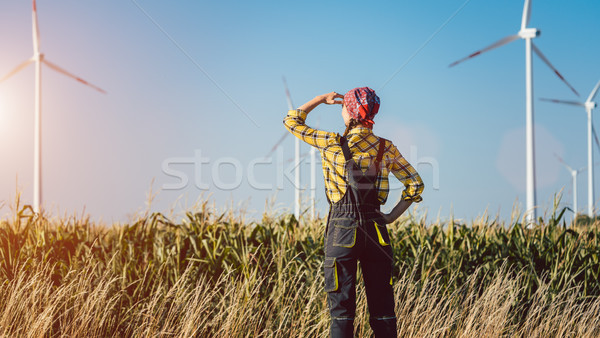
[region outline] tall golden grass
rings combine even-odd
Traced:
[[[326,337],[329,331],[322,272],[324,219],[298,222],[291,214],[265,214],[260,222],[248,222],[232,209],[219,213],[205,201],[177,222],[159,213],[146,213],[129,224],[107,227],[96,225],[84,217],[53,218],[33,213],[29,207],[16,204],[13,215],[0,221],[0,336],[51,336],[92,337],[109,336]],[[454,221],[426,223],[426,217],[409,215],[389,226],[396,262],[394,279],[399,335],[411,337],[449,336],[458,337],[487,336],[600,336],[600,254],[597,224],[568,227],[561,221],[564,211],[555,211],[531,231],[516,221],[507,225],[484,217],[467,226]],[[356,335],[368,337],[370,333],[364,288],[358,282]]]

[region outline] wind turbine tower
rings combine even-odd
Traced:
[[[555,154],[555,155],[561,164],[568,170],[572,177],[573,191],[573,205],[574,221],[576,218],[578,213],[577,192],[577,177],[579,173],[586,169],[585,167],[579,168],[581,169],[576,170],[571,167],[559,156]]]

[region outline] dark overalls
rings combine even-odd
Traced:
[[[381,137],[376,160],[364,174],[359,166],[353,159],[346,139],[342,138],[340,142],[346,162],[347,182],[348,186],[344,195],[337,203],[331,203],[325,234],[325,259],[324,263],[325,289],[331,317],[330,337],[353,337],[356,302],[356,294],[355,287],[357,267],[357,260],[360,260],[365,286],[370,317],[370,325],[376,337],[396,337],[396,319],[394,309],[394,296],[392,286],[392,252],[386,225],[377,223],[373,220],[380,218],[374,211],[380,209],[376,184],[385,143]]]

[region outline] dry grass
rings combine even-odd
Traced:
[[[216,212],[203,203],[177,224],[160,214],[146,214],[134,222],[109,228],[97,227],[86,218],[68,217],[53,219],[33,214],[29,208],[16,207],[14,217],[0,221],[0,336],[36,337],[53,336],[83,337],[127,336],[144,337],[327,337],[329,320],[321,272],[323,219],[299,225],[290,215],[265,215],[261,222],[246,222],[240,216]],[[560,337],[565,336],[600,337],[600,311],[597,227],[566,229],[559,227],[560,216],[554,216],[535,230],[527,232],[518,224],[505,227],[483,219],[470,226],[451,223],[426,225],[424,220],[409,216],[390,227],[396,262],[395,289],[399,336],[406,337]],[[356,330],[359,337],[371,336],[365,292],[359,277]]]
[[[214,284],[201,277],[192,286],[188,283],[190,276],[186,273],[171,287],[157,290],[130,309],[120,309],[124,291],[120,288],[119,277],[106,275],[94,282],[86,269],[73,273],[69,280],[55,287],[48,268],[38,267],[35,273],[20,270],[15,279],[0,286],[0,335],[38,337],[45,336],[91,337],[117,336],[150,336],[187,337],[207,336],[228,337],[326,337],[328,321],[324,295],[320,283],[304,284],[302,278],[289,278],[269,295],[262,295],[259,289],[264,280],[223,274]],[[498,273],[490,284],[482,288],[472,279],[460,289],[448,294],[433,276],[419,291],[409,276],[405,276],[395,283],[399,337],[481,337],[515,336],[532,337],[560,337],[564,336],[597,337],[600,333],[600,300],[579,301],[577,289],[569,289],[556,295],[552,302],[547,301],[547,288],[538,288],[524,322],[516,321],[513,310],[523,281],[522,274]],[[361,286],[358,293],[358,312],[357,335],[369,336],[364,290]]]

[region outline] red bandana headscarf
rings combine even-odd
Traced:
[[[380,99],[375,93],[375,91],[368,87],[363,87],[359,88],[356,88],[349,91],[344,95],[344,104],[348,113],[352,118],[357,120],[364,126],[372,129],[374,122],[372,120],[379,110],[380,103]]]

